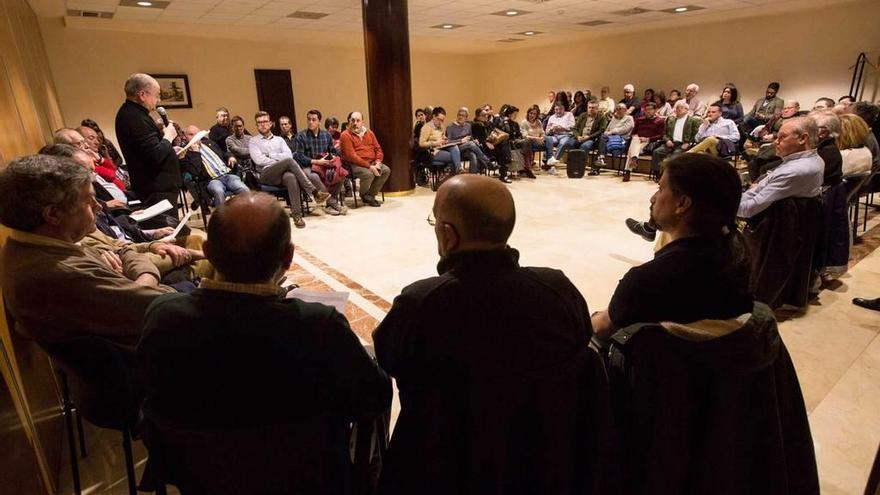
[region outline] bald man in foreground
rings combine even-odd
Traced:
[[[440,257],[438,276],[419,281],[405,288],[373,335],[380,366],[396,379],[402,406],[380,478],[379,494],[439,494],[462,493],[486,494],[539,493],[554,494],[595,493],[601,478],[595,465],[598,439],[604,432],[600,405],[607,384],[597,354],[587,347],[592,331],[586,301],[560,270],[518,266],[519,252],[506,244],[515,224],[514,200],[504,184],[479,175],[458,175],[446,181],[437,192],[434,205],[435,229]]]
[[[221,460],[227,469],[261,469],[253,464],[296,451],[283,472],[265,473],[273,479],[283,478],[282,493],[343,493],[351,468],[347,451],[349,423],[366,414],[385,412],[391,404],[390,380],[367,353],[343,316],[330,306],[285,298],[278,282],[291,265],[294,249],[289,218],[273,197],[263,194],[243,193],[220,205],[210,218],[204,252],[217,269],[215,279],[203,279],[200,287],[185,297],[159,298],[148,308],[144,320],[144,335],[136,351],[146,376],[145,416],[187,430],[211,430],[215,433],[274,425],[289,425],[303,434],[288,438],[267,438],[266,457]],[[250,493],[250,486],[227,486],[223,493]],[[282,445],[284,454],[273,451],[276,440]]]

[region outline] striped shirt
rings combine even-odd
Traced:
[[[225,164],[220,156],[209,146],[203,143],[200,147],[200,153],[203,166],[212,180],[231,172],[231,169]]]

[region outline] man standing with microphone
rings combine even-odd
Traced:
[[[159,112],[165,124],[165,131],[160,131],[148,113],[156,110],[161,98],[160,86],[154,78],[146,74],[139,73],[131,75],[127,80],[124,89],[127,98],[118,111],[115,123],[117,138],[129,169],[132,188],[147,207],[166,199],[176,207],[182,181],[177,154],[171,145],[177,134],[175,127],[169,124],[163,108]]]

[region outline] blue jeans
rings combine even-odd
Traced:
[[[247,187],[243,182],[241,178],[233,174],[226,174],[210,181],[207,186],[208,192],[212,195],[214,203],[214,207],[218,207],[224,203],[227,191],[233,195],[236,195],[248,191]]]
[[[469,141],[459,145],[458,148],[461,156],[467,158],[469,161],[469,173],[479,173],[481,168],[488,166],[489,158],[485,155],[475,141]]]
[[[433,157],[432,161],[447,163],[451,163],[453,167],[453,173],[457,173],[461,165],[461,154],[458,146],[450,146],[450,147],[439,150],[437,152]]]
[[[595,144],[595,140],[588,139],[579,145],[579,149],[584,151],[586,152],[590,152],[593,148]]]
[[[557,136],[545,136],[544,143],[546,149],[544,162],[546,163],[548,156],[553,152],[554,146],[558,146],[558,148],[553,156],[558,160],[566,149],[571,148],[572,137],[568,135],[559,135]]]

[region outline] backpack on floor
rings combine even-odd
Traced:
[[[579,149],[573,149],[568,151],[568,154],[566,166],[566,173],[569,178],[582,178],[585,172],[586,158],[586,152]]]

